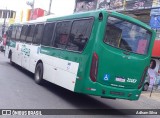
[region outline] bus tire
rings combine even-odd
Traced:
[[[143,91],[147,91],[149,87],[149,84],[147,83],[145,83],[143,87]]]
[[[34,75],[34,79],[37,84],[42,85],[43,81],[43,64],[42,63],[38,63],[36,67]]]

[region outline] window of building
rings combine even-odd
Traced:
[[[20,41],[25,41],[27,33],[28,27],[28,25],[23,25],[20,38]]]
[[[33,36],[35,28],[35,25],[29,25],[28,30],[26,41],[26,42],[31,43],[32,41]]]
[[[160,40],[160,30],[157,30],[156,35],[156,40]]]
[[[63,21],[65,22],[61,22],[57,23],[56,27],[54,40],[53,45],[54,47],[64,49],[66,48],[66,44],[68,43],[68,39],[71,27],[71,22],[69,21]]]
[[[16,36],[16,40],[19,40],[20,38],[22,27],[23,26],[18,26],[17,29]]]
[[[80,20],[74,21],[72,26],[71,33],[69,37],[69,42],[67,46],[68,51],[69,50],[78,51],[83,51],[84,48],[90,36],[92,28],[93,20],[94,19],[82,19],[84,20]]]
[[[42,35],[43,37],[44,24],[40,24],[36,25],[36,27],[34,33],[33,40],[33,44],[40,44],[41,43]]]
[[[53,23],[48,23],[45,25],[44,32],[44,33],[42,41],[42,45],[49,46],[50,46],[53,34],[53,32],[55,24]]]

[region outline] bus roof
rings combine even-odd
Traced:
[[[79,12],[68,15],[62,16],[54,15],[54,14],[38,18],[35,20],[33,20],[21,23],[15,23],[14,25],[24,24],[29,23],[29,24],[42,22],[50,22],[60,20],[67,20],[75,18],[90,17],[88,16],[92,17],[96,17],[98,18],[100,13],[108,13],[115,16],[120,17],[121,17],[127,20],[135,23],[148,29],[148,30],[152,30],[150,26],[130,16],[124,15],[126,14],[118,13],[119,12],[103,9],[100,9],[91,11],[83,12]]]
[[[110,14],[118,17],[122,17],[127,20],[133,22],[134,22],[150,30],[152,30],[150,26],[141,21],[130,16],[128,16],[126,15],[115,11],[103,9],[98,9],[100,10],[96,10],[84,12],[78,12],[70,15],[58,17],[50,18],[49,18],[46,20],[50,22],[54,20],[56,21],[57,20],[62,20],[66,19],[64,20],[75,18],[79,18],[91,16],[98,17],[99,15],[99,13],[106,13],[106,12]]]

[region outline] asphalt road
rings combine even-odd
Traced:
[[[29,72],[18,66],[12,66],[9,62],[9,60],[5,57],[4,56],[2,52],[0,52],[0,109],[90,109],[88,108],[94,109],[98,109],[96,108],[103,109],[115,109],[115,113],[120,111],[118,110],[121,109],[160,109],[160,101],[154,100],[146,97],[142,95],[138,101],[118,100],[105,99],[103,98],[92,96],[74,93],[70,91],[55,85],[48,82],[47,82],[42,86],[36,84],[33,79],[33,74]],[[156,117],[158,118],[158,116],[145,116],[141,115],[137,116],[134,115],[130,116],[124,114],[124,116],[119,116],[122,117],[133,117],[137,118],[138,117],[145,118]],[[107,117],[104,115],[86,115],[88,116],[83,116],[84,117]],[[66,115],[61,115],[61,117],[70,117],[70,116]],[[83,117],[78,115],[74,115],[76,116],[72,116],[73,117]],[[110,115],[109,117],[118,117],[116,116]],[[46,116],[48,117],[52,117],[53,116]],[[53,117],[58,117],[59,116],[55,116]],[[20,116],[16,116],[16,118],[18,117]]]

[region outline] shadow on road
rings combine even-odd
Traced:
[[[45,83],[41,86],[44,87],[49,91],[54,94],[58,96],[65,101],[68,102],[74,106],[79,110],[85,114],[96,114],[96,111],[98,115],[100,113],[105,114],[104,111],[105,109],[107,114],[107,108],[108,109],[114,109],[111,111],[109,110],[108,112],[110,112],[112,114],[116,114],[125,115],[125,113],[119,109],[115,109],[115,108],[109,105],[106,104],[108,103],[104,103],[100,101],[95,98],[88,95],[87,95],[76,93],[73,92],[56,85],[46,81],[43,82]],[[26,75],[33,80],[34,83],[34,74],[30,72],[15,64],[12,66],[19,71],[20,71]],[[115,101],[113,100],[108,99],[108,100],[105,101],[111,102]],[[100,110],[95,110],[96,109],[103,109],[99,111]],[[10,65],[12,64],[8,63],[6,63]],[[95,109],[93,110],[91,109]]]

